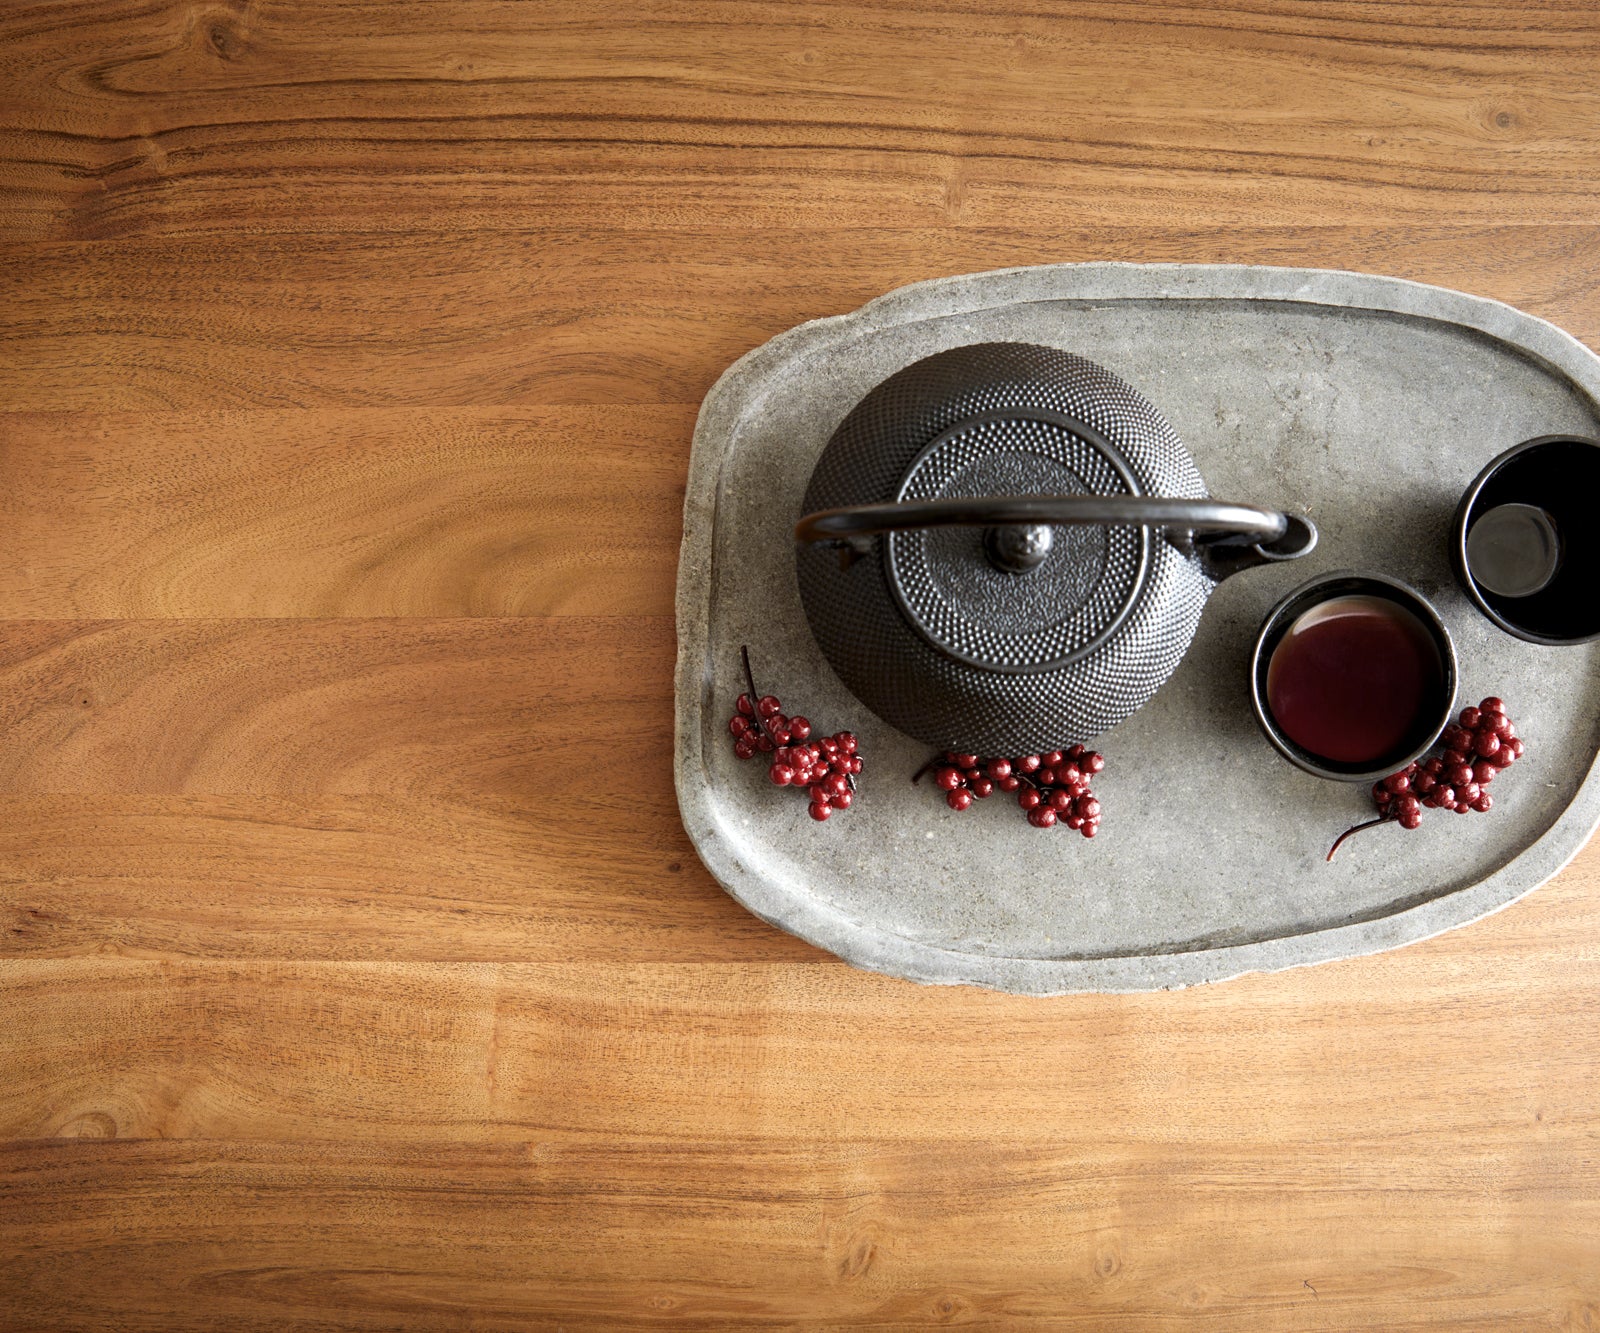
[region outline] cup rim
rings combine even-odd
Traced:
[[[1250,659],[1250,684],[1253,713],[1268,742],[1284,758],[1307,773],[1330,780],[1351,783],[1372,782],[1400,770],[1427,753],[1453,718],[1459,686],[1459,667],[1453,637],[1433,604],[1409,584],[1385,574],[1353,569],[1341,569],[1320,574],[1291,590],[1268,611],[1255,638]],[[1300,606],[1309,595],[1329,584],[1351,585],[1320,599],[1325,600],[1374,587],[1418,616],[1433,635],[1440,650],[1446,685],[1436,726],[1430,728],[1422,742],[1378,767],[1355,772],[1330,767],[1282,733],[1268,709],[1264,683],[1264,654],[1268,642],[1282,626],[1290,609],[1310,609],[1310,605]]]
[[[1523,454],[1551,444],[1581,444],[1600,450],[1600,439],[1575,434],[1557,433],[1532,438],[1508,448],[1483,467],[1463,494],[1458,504],[1452,526],[1451,557],[1458,582],[1476,609],[1501,630],[1527,642],[1545,646],[1576,646],[1600,638],[1600,627],[1590,634],[1574,637],[1553,637],[1538,634],[1510,621],[1490,605],[1470,572],[1466,554],[1467,518],[1483,489],[1505,465]]]

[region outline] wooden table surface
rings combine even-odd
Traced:
[[[920,1328],[1600,1329],[1600,846],[1531,898],[1480,924],[1393,954],[1171,994],[1032,1000],[859,973],[746,915],[701,869],[678,821],[670,777],[672,603],[684,477],[696,404],[727,363],[777,332],[915,279],[1005,265],[1100,258],[1305,264],[1398,274],[1508,300],[1600,346],[1600,18],[1593,0],[1165,3],[560,0],[8,0],[0,6],[0,1306],[4,1329]]]

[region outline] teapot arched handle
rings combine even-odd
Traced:
[[[938,526],[980,526],[991,530],[987,544],[992,562],[1020,574],[1042,562],[1049,550],[1049,527],[1061,524],[1162,527],[1185,553],[1200,555],[1213,577],[1219,579],[1252,565],[1294,559],[1309,552],[1317,542],[1317,530],[1308,518],[1226,501],[1133,496],[1061,495],[1057,496],[997,496],[883,503],[825,510],[806,515],[796,524],[795,539],[802,543],[841,542],[860,550],[860,543],[874,535]]]

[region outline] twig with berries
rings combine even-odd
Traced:
[[[768,776],[775,785],[805,792],[809,798],[809,813],[818,823],[828,820],[835,810],[848,809],[854,800],[855,777],[864,770],[857,737],[846,731],[812,741],[812,723],[804,716],[786,716],[776,695],[760,695],[755,688],[748,647],[740,649],[748,692],[740,695],[728,724],[736,757],[744,761],[759,753],[772,755]]]
[[[947,804],[958,813],[971,807],[975,799],[985,799],[996,790],[1017,793],[1018,804],[1033,827],[1049,828],[1062,824],[1092,839],[1098,831],[1102,807],[1090,787],[1090,778],[1105,769],[1104,757],[1077,743],[1068,749],[1012,758],[981,759],[973,754],[946,752],[930,761],[911,778],[914,784],[932,768],[936,786],[944,792]]]
[[[1380,817],[1349,828],[1329,848],[1328,861],[1352,834],[1391,822],[1409,830],[1420,826],[1423,809],[1448,809],[1460,814],[1488,812],[1494,801],[1487,788],[1494,777],[1524,754],[1524,746],[1498,697],[1491,696],[1462,711],[1456,724],[1444,730],[1437,745],[1443,750],[1375,783],[1371,792]]]

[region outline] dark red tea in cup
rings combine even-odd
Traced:
[[[1321,602],[1300,613],[1272,650],[1266,673],[1266,704],[1276,725],[1289,740],[1310,754],[1334,765],[1365,767],[1399,754],[1439,710],[1441,696],[1447,687],[1446,667],[1434,636],[1415,614],[1396,602],[1380,595],[1348,594]]]

